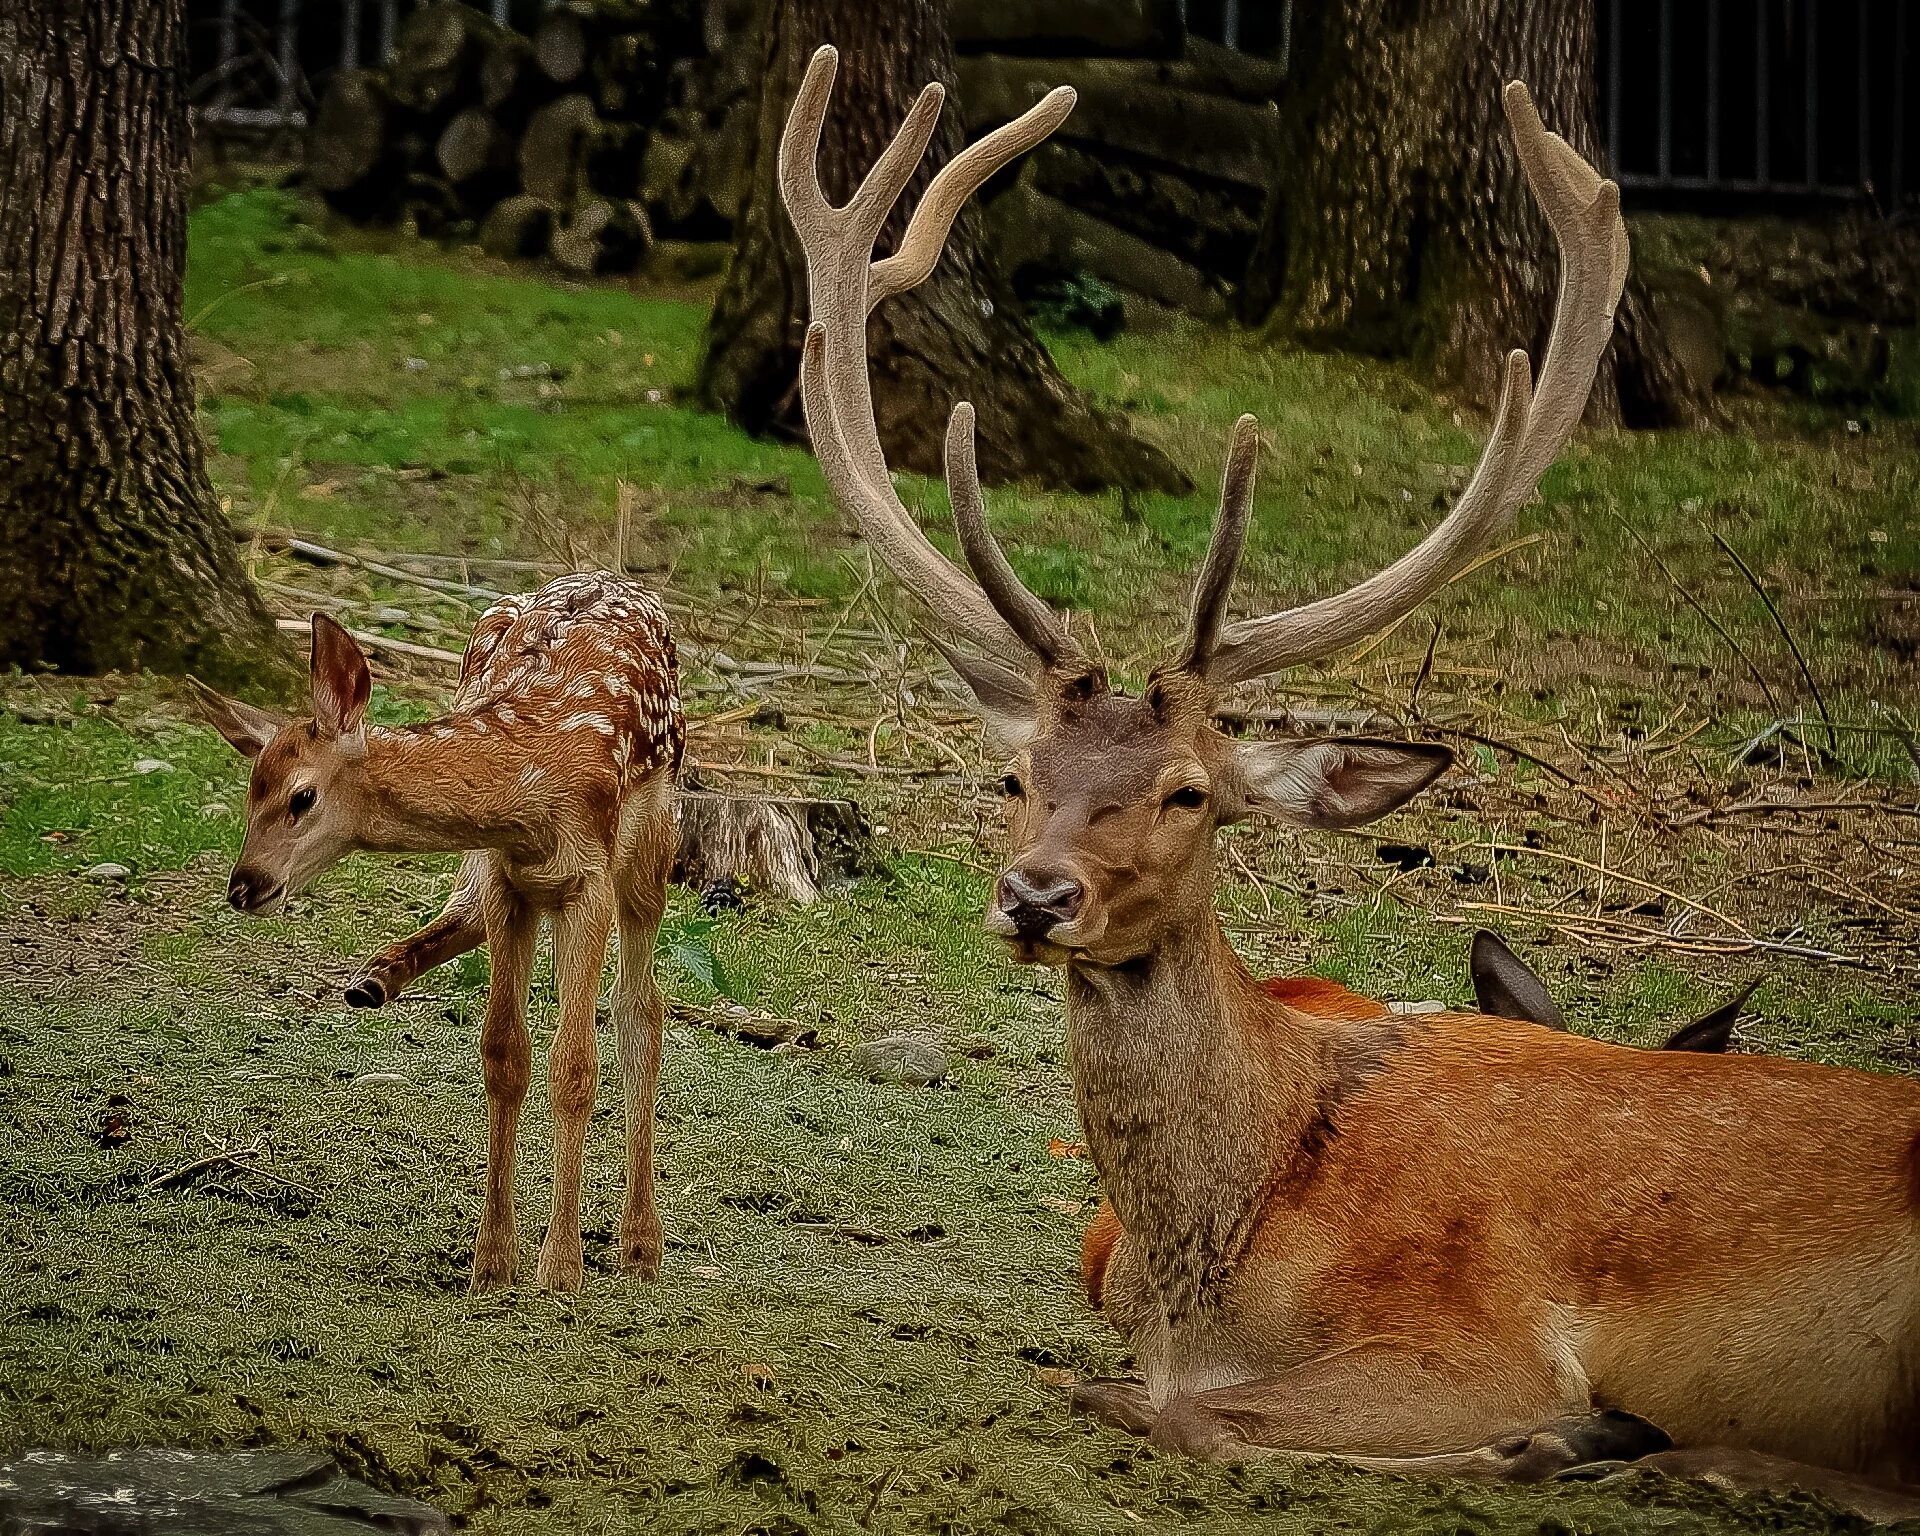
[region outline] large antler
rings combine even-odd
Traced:
[[[1198,629],[1202,612],[1217,612],[1218,602],[1197,603],[1188,664],[1222,685],[1260,677],[1327,654],[1399,620],[1434,593],[1500,535],[1568,439],[1585,406],[1596,369],[1612,335],[1613,317],[1626,277],[1629,250],[1615,183],[1603,179],[1560,136],[1545,130],[1525,85],[1515,80],[1504,89],[1504,103],[1524,171],[1561,248],[1563,266],[1554,322],[1537,387],[1533,384],[1525,351],[1510,352],[1494,427],[1475,474],[1454,510],[1418,546],[1392,565],[1343,593],[1289,610],[1228,625],[1215,647]],[[1243,532],[1222,515],[1201,590],[1212,591],[1220,565],[1231,569]]]
[[[956,405],[946,442],[949,486],[968,559],[981,577],[978,587],[929,542],[892,487],[875,421],[867,365],[866,320],[880,300],[914,287],[931,273],[962,204],[996,171],[1047,136],[1073,108],[1075,92],[1057,88],[1027,113],[978,141],[948,163],[929,185],[894,255],[874,263],[872,249],[899,195],[923,157],[943,104],[942,86],[926,86],[896,136],[846,204],[836,209],[824,197],[817,174],[818,145],[838,60],[835,48],[824,45],[813,55],[785,127],[778,157],[782,195],[807,259],[812,317],[800,366],[803,404],[813,446],[837,501],[853,515],[888,567],[955,633],[1005,664],[1024,646],[1048,666],[1074,649],[1058,617],[1023,587],[986,529],[975,468],[971,405]]]

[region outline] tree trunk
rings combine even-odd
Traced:
[[[777,142],[809,56],[824,41],[840,47],[840,69],[822,143],[820,174],[829,199],[842,202],[888,142],[923,84],[955,81],[946,0],[766,0],[758,43],[760,95],[752,164],[729,269],[709,324],[698,390],[703,401],[753,432],[800,438],[803,429],[796,376],[805,324],[807,286],[801,249],[779,199],[776,175]],[[982,474],[992,480],[1028,478],[1082,490],[1114,485],[1185,491],[1187,478],[1163,455],[1063,380],[987,258],[977,208],[969,206],[957,220],[937,270],[922,286],[881,306],[869,327],[879,434],[894,467],[938,474],[951,403],[969,398],[978,411]],[[928,151],[880,240],[880,255],[889,251],[933,173],[963,146],[959,112],[950,103]]]
[[[183,89],[187,61],[182,0],[9,0],[0,17],[0,323],[0,525],[5,531],[0,664],[91,672],[120,668],[193,669],[214,680],[283,671],[287,664],[271,620],[240,568],[231,530],[206,477],[182,321],[188,127]]]
[[[1294,87],[1287,101],[1290,173],[1277,189],[1250,273],[1247,298],[1254,311],[1274,302],[1273,328],[1309,345],[1411,356],[1484,405],[1497,393],[1498,361],[1515,344],[1540,357],[1551,321],[1559,267],[1553,240],[1525,184],[1500,105],[1500,87],[1512,77],[1527,82],[1546,124],[1598,165],[1592,0],[1332,0],[1296,11]],[[1638,425],[1687,424],[1710,413],[1710,404],[1681,371],[1657,325],[1646,289],[1634,278],[1622,302],[1614,345],[1602,363],[1589,418]]]

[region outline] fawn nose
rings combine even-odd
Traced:
[[[1072,921],[1082,909],[1085,893],[1080,881],[1061,875],[1027,873],[1014,869],[1003,874],[998,883],[995,900],[1001,911],[1011,920],[1018,935],[1023,938],[1042,938],[1058,924]]]
[[[231,906],[242,913],[256,910],[270,900],[279,888],[277,884],[247,871],[236,869],[229,881],[228,899]]]

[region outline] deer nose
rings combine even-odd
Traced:
[[[1016,869],[1007,871],[998,882],[995,899],[1001,911],[1011,919],[1019,936],[1025,938],[1042,937],[1058,924],[1071,921],[1080,913],[1086,892],[1080,882],[1069,877],[1050,874],[1028,874]]]
[[[240,912],[251,912],[263,905],[278,891],[278,885],[246,871],[236,870],[230,878],[228,899],[231,906]]]

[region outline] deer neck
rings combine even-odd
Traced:
[[[1308,1022],[1265,995],[1226,939],[1210,906],[1192,925],[1172,935],[1147,959],[1121,968],[1070,965],[1067,992],[1069,1054],[1082,1126],[1106,1193],[1141,1256],[1150,1285],[1173,1321],[1209,1302],[1244,1250],[1287,1167],[1306,1144],[1330,1082],[1327,1048]]]
[[[367,743],[365,812],[359,844],[377,852],[413,852],[499,850],[523,859],[544,857],[547,795],[541,793],[548,779],[537,741],[526,740],[476,716],[455,716],[422,725],[369,730]]]

